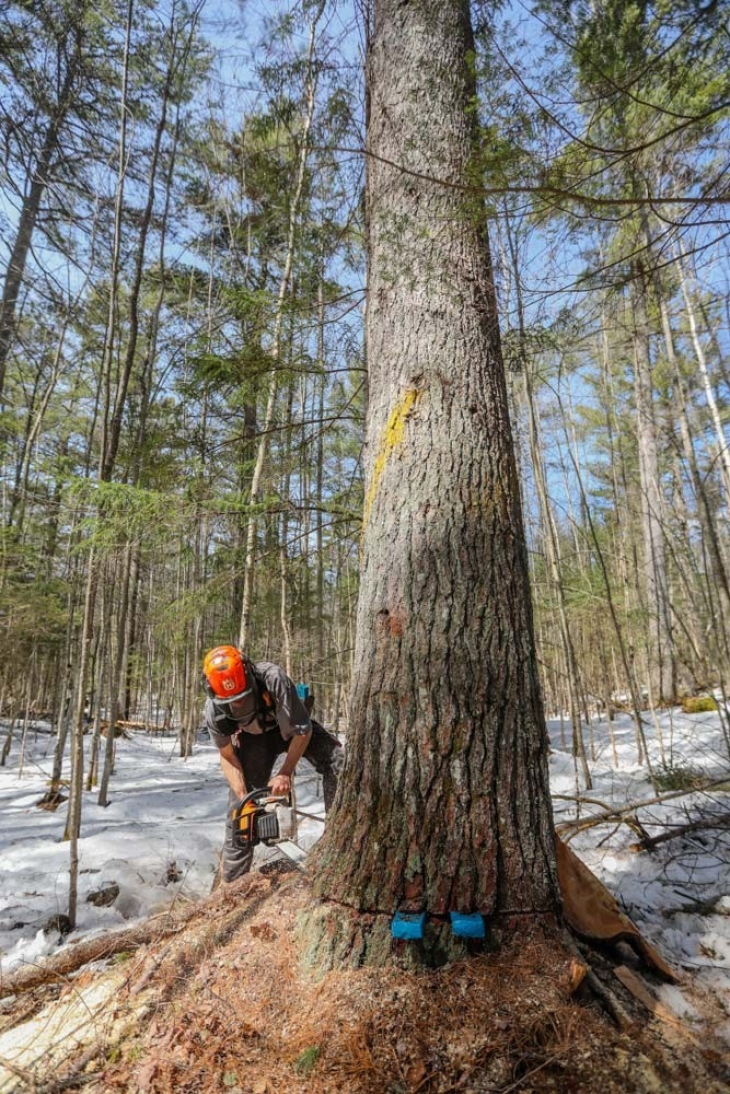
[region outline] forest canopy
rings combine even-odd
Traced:
[[[365,119],[362,67],[371,14],[367,3],[207,4],[201,0],[5,3],[0,14],[0,448],[2,463],[0,583],[0,703],[5,713],[49,712],[60,729],[102,712],[180,727],[182,752],[190,750],[200,714],[199,667],[204,648],[240,638],[254,656],[273,658],[314,687],[320,715],[336,728],[347,719],[363,498],[363,419],[367,388],[363,347]],[[480,140],[463,191],[485,202],[526,527],[541,684],[548,712],[570,712],[578,759],[590,710],[641,709],[728,684],[730,452],[728,448],[728,125],[730,46],[722,3],[609,0],[601,5],[549,1],[474,6],[474,113]],[[419,172],[440,184],[435,165]]]

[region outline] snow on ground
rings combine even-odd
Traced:
[[[632,850],[643,832],[616,821],[580,831],[570,839],[570,846],[613,893],[623,909],[678,972],[693,973],[695,999],[711,992],[729,1018],[723,1034],[730,1041],[730,826],[730,759],[717,713],[686,714],[674,709],[657,714],[657,726],[647,713],[644,730],[652,768],[660,782],[662,795],[668,795],[692,781],[727,781],[714,789],[691,793],[642,807],[634,815],[648,837],[716,815],[726,827],[700,829],[667,841],[649,852]],[[589,761],[593,785],[589,791],[581,786],[581,793],[597,804],[582,804],[579,812],[574,801],[554,799],[556,822],[601,813],[603,807],[616,808],[656,798],[646,765],[638,765],[635,728],[628,714],[615,719],[615,758],[607,722],[593,723],[594,759]],[[558,721],[550,721],[548,727],[553,751],[549,759],[552,795],[576,795],[575,768]],[[665,986],[659,992],[663,1002],[677,1014],[689,1020],[698,1015],[686,992]],[[586,730],[586,747],[590,754],[590,737]],[[570,726],[563,727],[569,744]]]
[[[183,761],[175,738],[137,733],[117,740],[115,773],[110,783],[110,804],[104,809],[97,804],[98,790],[83,793],[77,929],[67,937],[71,941],[110,929],[131,926],[135,921],[168,908],[174,901],[198,899],[210,893],[223,840],[228,791],[219,766],[217,749],[208,739],[196,742],[193,756]],[[60,942],[58,929],[44,929],[54,917],[68,912],[69,872],[69,843],[63,841],[67,802],[51,813],[35,806],[49,787],[55,740],[44,725],[28,731],[22,774],[19,770],[19,742],[15,743],[5,767],[0,768],[0,972],[4,973],[55,950]],[[321,781],[303,760],[298,769],[296,787],[298,809],[322,817]],[[307,850],[321,834],[322,823],[304,818],[300,822],[298,843]],[[114,884],[120,891],[112,906],[97,906],[86,898]],[[256,851],[257,861],[280,853],[260,846]]]
[[[213,744],[198,740],[192,758],[181,760],[176,740],[136,733],[129,739],[118,739],[116,768],[107,809],[96,804],[97,791],[84,793],[80,850],[81,866],[77,929],[68,940],[127,925],[182,900],[196,900],[210,892],[222,841],[227,792]],[[727,1035],[730,1040],[730,828],[696,831],[663,844],[648,854],[630,850],[639,833],[625,824],[614,822],[580,831],[570,845],[615,895],[626,912],[675,967],[695,974],[695,986],[717,999],[728,1015]],[[67,805],[50,814],[35,807],[49,785],[54,741],[43,725],[29,731],[21,775],[17,742],[0,774],[0,969],[5,973],[58,947],[58,931],[44,928],[52,917],[67,912],[69,846],[62,841]],[[665,760],[662,766],[657,728],[647,715],[645,730],[654,771],[674,784],[693,776],[729,781],[726,788],[694,793],[640,808],[637,819],[650,836],[714,812],[727,818],[730,799],[730,764],[717,713],[687,715],[675,710],[658,715]],[[624,714],[614,722],[615,759],[607,722],[593,722],[592,790],[580,793],[612,809],[656,797],[645,766],[639,765],[632,719]],[[576,803],[557,796],[575,797],[576,784],[569,725],[550,720],[550,772],[557,822],[601,811],[601,804]],[[306,812],[322,817],[321,782],[304,762],[297,777],[297,806]],[[692,992],[670,987],[661,989],[663,1002],[690,1022],[697,1014]],[[87,901],[88,896],[114,883],[120,891],[113,905],[103,908]],[[308,849],[322,833],[320,821],[302,820],[299,843]],[[279,854],[259,847],[258,858]]]

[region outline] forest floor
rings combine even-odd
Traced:
[[[139,735],[119,742],[111,806],[99,808],[93,791],[85,794],[78,930],[67,936],[52,924],[66,903],[68,847],[62,840],[65,805],[53,813],[36,808],[47,784],[54,741],[39,728],[0,770],[0,1093],[48,1094],[75,1089],[142,1094],[232,1092],[236,1094],[365,1094],[426,1094],[555,1091],[568,1094],[710,1092],[730,1090],[730,787],[727,752],[716,714],[686,716],[674,710],[658,716],[664,740],[649,739],[654,768],[664,779],[659,796],[637,759],[630,719],[617,719],[612,743],[605,723],[595,723],[591,767],[594,785],[576,804],[576,776],[558,723],[551,723],[550,771],[556,818],[571,846],[618,898],[623,909],[680,974],[679,985],[660,984],[644,972],[650,1010],[622,988],[612,970],[628,961],[626,951],[595,956],[599,983],[616,991],[626,1014],[623,1029],[610,1020],[592,990],[576,989],[575,956],[556,938],[542,933],[504,939],[501,949],[435,971],[341,969],[319,978],[299,962],[305,946],[296,924],[310,900],[307,875],[285,872],[264,854],[252,876],[211,895],[226,794],[212,744],[200,742],[192,759],[180,761],[174,740]],[[299,806],[312,816],[321,811],[321,787],[305,772],[300,779]],[[311,819],[302,824],[301,843],[311,846],[323,826]],[[636,841],[667,835],[672,838],[640,854]],[[110,903],[94,899],[115,889]]]
[[[15,1067],[2,1089],[45,1094],[80,1088],[94,1094],[155,1094],[172,1091],[178,1094],[424,1094],[555,1091],[570,1094],[653,1094],[727,1091],[730,1080],[730,1055],[706,1026],[702,1038],[667,1012],[657,1019],[629,1000],[630,1024],[620,1030],[589,995],[579,998],[574,991],[574,960],[555,937],[538,930],[507,941],[497,953],[474,956],[444,969],[426,971],[350,969],[332,971],[320,978],[301,966],[297,919],[310,900],[307,877],[270,865],[197,904],[173,932],[106,962],[96,962],[70,977],[54,978],[17,997],[15,1020],[34,1035],[37,1061],[32,1067]]]

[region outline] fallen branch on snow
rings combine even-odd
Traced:
[[[705,818],[701,818],[683,825],[673,827],[655,836],[644,835],[639,841],[630,845],[629,850],[636,852],[651,850],[664,843],[691,833],[704,830],[723,829],[730,827],[730,815],[724,815]]]
[[[704,900],[691,900],[687,903],[678,907],[663,909],[661,913],[663,917],[669,918],[675,915],[687,914],[705,916],[730,916],[730,909],[717,907],[725,894],[719,893]]]
[[[178,933],[194,916],[210,916],[212,907],[217,907],[216,915],[221,915],[220,906],[238,908],[243,900],[247,904],[250,891],[257,887],[263,875],[256,873],[247,876],[245,885],[226,886],[207,899],[191,905],[179,912],[162,914],[131,928],[68,945],[44,961],[23,966],[6,977],[0,976],[0,996],[17,995],[46,983],[68,976],[94,961],[107,959],[124,952],[136,950],[140,947]]]
[[[562,841],[567,842],[580,832],[602,824],[622,820],[641,809],[682,797],[728,786],[728,779],[726,775],[723,779],[709,781],[699,786],[671,792],[664,795],[657,795],[649,799],[631,803],[619,808],[605,807],[602,812],[585,817],[563,821],[556,825],[556,831],[561,834]],[[577,796],[561,795],[556,794],[551,796],[558,800],[573,801],[581,803],[591,800]]]
[[[166,915],[146,921],[140,925],[115,933],[108,933],[99,937],[69,945],[42,962],[23,965],[8,976],[0,977],[0,995],[12,995],[21,993],[74,972],[93,961],[106,959],[177,932],[182,926],[184,918],[172,920]]]

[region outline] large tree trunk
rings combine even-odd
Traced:
[[[353,692],[348,737],[349,754],[336,809],[321,847],[316,891],[334,902],[320,917],[340,920],[319,945],[319,960],[388,961],[390,917],[396,909],[446,917],[451,910],[488,915],[554,913],[559,905],[546,757],[547,739],[537,673],[524,536],[483,207],[467,190],[474,177],[473,81],[468,60],[473,47],[468,4],[459,0],[426,0],[419,4],[377,1],[369,60],[368,186],[369,272],[366,332],[370,385],[367,438],[368,458]],[[460,948],[445,927],[424,960],[453,956]]]

